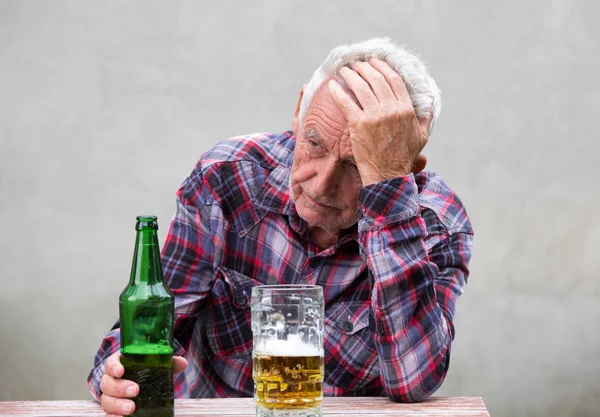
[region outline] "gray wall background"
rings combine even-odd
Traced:
[[[0,1],[0,358],[0,400],[89,399],[85,381],[98,345],[118,315],[117,297],[127,283],[134,241],[134,216],[147,212],[159,215],[162,241],[175,207],[175,191],[203,152],[220,140],[239,133],[288,130],[299,90],[332,46],[384,34],[422,54],[444,93],[441,120],[426,150],[430,167],[443,175],[464,200],[477,232],[470,282],[458,305],[457,333],[448,377],[439,395],[483,396],[493,416],[597,416],[600,409],[600,281],[598,276],[600,248],[599,138],[595,127],[600,104],[598,30],[599,2],[578,0],[481,2],[435,1],[263,1],[241,2],[161,1]]]

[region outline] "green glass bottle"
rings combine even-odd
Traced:
[[[158,227],[157,216],[138,216],[136,226],[137,235],[129,284],[120,295],[120,341],[122,360],[125,371],[123,378],[136,382],[140,388],[139,394],[134,400],[136,407],[133,416],[148,417],[170,417],[174,415],[174,397],[172,363],[173,349],[173,333],[174,297],[163,281],[162,267],[157,233]]]

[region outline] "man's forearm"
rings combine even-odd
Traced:
[[[93,396],[98,400],[99,400],[102,393],[100,386],[101,380],[104,373],[104,361],[111,355],[120,349],[120,329],[117,323],[109,333],[105,337],[94,359],[94,365],[88,377],[88,385]]]
[[[437,302],[433,282],[437,270],[436,266],[428,261],[421,239],[413,238],[395,246],[395,254],[421,252],[424,256],[418,259],[411,258],[407,261],[400,261],[395,265],[386,265],[389,276],[381,274],[375,276],[373,286],[372,312],[373,316],[373,338],[379,352],[380,364],[385,388],[389,396],[396,401],[409,402],[422,401],[435,392],[441,385],[446,374],[451,341],[451,335],[447,323]],[[411,220],[403,225],[410,227]]]
[[[452,337],[449,325],[437,300],[434,282],[440,271],[437,265],[430,261],[424,240],[427,234],[425,222],[419,215],[416,186],[411,175],[403,178],[381,183],[366,191],[362,199],[365,216],[359,225],[361,233],[361,243],[373,282],[373,289],[371,302],[373,339],[378,350],[384,386],[389,396],[396,401],[409,402],[422,401],[438,389],[446,374]]]

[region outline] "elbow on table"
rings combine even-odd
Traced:
[[[425,387],[420,387],[410,390],[406,392],[392,392],[388,391],[388,396],[392,401],[400,403],[418,403],[424,401],[430,397],[437,389],[439,386],[434,389],[430,391],[423,388]]]
[[[446,354],[443,359],[439,362],[434,370],[426,376],[422,376],[413,381],[394,389],[387,386],[385,388],[389,398],[395,402],[408,403],[416,403],[424,401],[436,392],[440,388],[446,377],[449,363],[449,354]]]

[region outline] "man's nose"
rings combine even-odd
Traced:
[[[313,191],[319,196],[328,196],[335,195],[338,190],[340,179],[340,170],[338,164],[334,161],[325,161],[319,168],[315,180]]]

